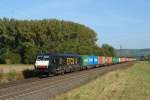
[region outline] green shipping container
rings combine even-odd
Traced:
[[[119,58],[116,58],[116,63],[119,63]]]
[[[116,63],[116,58],[114,56],[112,59],[113,64],[114,63]]]
[[[83,61],[82,60],[82,65],[88,65],[88,56],[86,55],[82,55],[81,57]]]
[[[113,57],[112,60],[113,63],[118,63],[119,62],[119,58]]]
[[[108,64],[108,57],[105,57],[105,64]]]

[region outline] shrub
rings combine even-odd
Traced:
[[[23,56],[24,60],[24,63],[27,64],[32,64],[36,61],[35,60],[37,53],[37,48],[35,47],[27,47],[29,48],[25,48],[24,57]]]
[[[7,52],[6,52],[3,54],[2,55],[0,58],[0,62],[2,63],[9,64],[16,64],[20,63],[21,59],[20,55],[16,53],[14,53],[10,51],[9,51]]]

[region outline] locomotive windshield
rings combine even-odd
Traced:
[[[37,61],[45,61],[49,60],[49,56],[45,55],[43,56],[37,56]]]

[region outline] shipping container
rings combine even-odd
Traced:
[[[125,58],[123,58],[123,62],[125,62]]]
[[[94,61],[93,56],[88,56],[88,65],[93,65]]]
[[[123,62],[123,58],[120,58],[120,62],[122,63]]]
[[[109,64],[108,63],[108,57],[105,57],[105,65]]]
[[[108,59],[108,64],[112,64],[112,57],[107,57]]]
[[[121,58],[119,58],[119,63],[121,63]]]
[[[112,57],[112,63],[115,64],[119,62],[119,58],[115,57]]]
[[[121,62],[125,62],[125,58],[121,58]]]
[[[112,63],[115,64],[116,62],[116,58],[114,57],[112,57]]]
[[[99,63],[100,65],[104,65],[105,63],[105,57],[104,56],[100,56],[98,57]]]
[[[82,64],[83,65],[98,65],[98,56],[94,56],[82,55],[81,57],[83,61]]]
[[[118,64],[119,62],[119,58],[117,56],[116,60],[117,58],[116,62],[117,61]]]
[[[130,61],[129,60],[129,58],[126,58],[126,62]]]
[[[98,65],[98,56],[93,56],[93,65]]]
[[[86,55],[81,55],[82,61],[82,65],[88,65],[88,56]]]

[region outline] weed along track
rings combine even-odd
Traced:
[[[107,67],[102,67],[88,70],[80,71],[72,73],[69,73],[62,76],[57,76],[45,78],[39,79],[35,78],[28,80],[30,81],[20,82],[16,82],[16,86],[15,83],[15,81],[12,85],[10,84],[3,86],[0,87],[0,100],[36,100],[44,100],[59,93],[61,93],[65,91],[69,90],[80,85],[105,73],[110,71],[115,70],[119,68],[125,68],[133,65],[133,62],[128,62],[130,63],[126,63],[115,65],[114,65]]]

